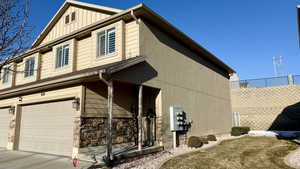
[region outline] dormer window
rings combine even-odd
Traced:
[[[76,13],[74,12],[72,12],[71,16],[71,20],[72,22],[75,21],[76,17]]]
[[[71,16],[67,15],[65,17],[65,24],[68,24],[70,22],[70,18],[69,17]]]

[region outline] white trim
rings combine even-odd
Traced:
[[[29,57],[25,59],[24,68],[24,74],[23,78],[30,78],[35,76],[35,72],[34,74],[36,66],[36,57],[34,56],[30,56],[32,57]],[[32,59],[34,60],[33,74],[28,76],[26,76],[26,62],[29,60]]]
[[[117,53],[117,29],[115,24],[114,26],[113,26],[106,28],[100,30],[96,32],[96,59],[102,59],[115,56]],[[108,31],[111,31],[109,30],[113,30],[115,34],[115,51],[111,53],[109,53],[109,36]],[[104,33],[105,39],[105,53],[104,55],[100,55],[100,49],[99,44],[100,46],[99,39],[99,35],[103,33]]]

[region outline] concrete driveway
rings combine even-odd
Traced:
[[[14,151],[10,151],[3,149],[0,148],[0,169],[75,169],[72,164],[70,158],[42,154],[25,152]],[[92,163],[86,162],[80,162],[78,167],[76,168],[79,169],[92,169]]]

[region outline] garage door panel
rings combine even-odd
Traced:
[[[8,142],[8,133],[10,117],[9,112],[8,114],[9,110],[7,109],[0,109],[0,147],[6,147]]]
[[[23,106],[22,109],[21,125],[20,130],[20,139],[19,148],[20,150],[38,152],[53,154],[70,156],[72,155],[73,141],[73,116],[72,101],[62,101],[60,102],[46,103],[42,104]]]

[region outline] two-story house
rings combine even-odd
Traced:
[[[12,150],[28,151],[70,156],[90,151],[94,148],[104,147],[111,140],[114,146],[119,146],[131,144],[140,146],[162,145],[168,148],[172,143],[172,133],[170,129],[169,110],[171,106],[182,107],[187,114],[187,119],[193,120],[187,135],[199,135],[229,133],[232,123],[229,83],[229,75],[235,71],[143,4],[124,10],[109,8],[75,1],[67,0],[58,11],[27,52],[11,58],[3,67],[0,84],[0,146]]]

